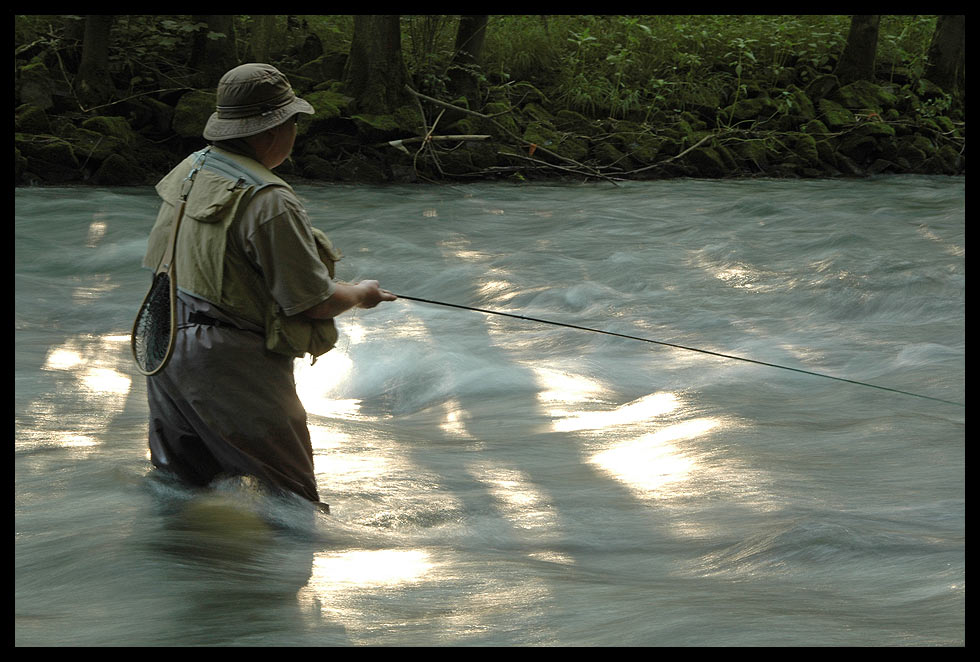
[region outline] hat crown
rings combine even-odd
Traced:
[[[208,120],[203,132],[203,138],[214,141],[249,137],[283,124],[290,117],[299,113],[312,115],[316,112],[309,103],[295,95],[285,75],[271,65],[259,63],[242,64],[227,72],[219,82],[216,95],[216,110]]]
[[[266,115],[291,103],[296,97],[285,75],[269,64],[250,63],[238,66],[225,74],[219,82],[217,90],[217,114],[220,119],[236,119]]]

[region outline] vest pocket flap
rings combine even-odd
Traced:
[[[251,187],[241,186],[236,186],[235,182],[205,170],[201,170],[196,174],[184,214],[200,222],[211,223],[223,220],[227,212],[235,206]]]

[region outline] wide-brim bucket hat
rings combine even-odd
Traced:
[[[273,66],[260,63],[247,63],[234,68],[222,76],[217,87],[216,112],[210,116],[202,136],[208,140],[225,140],[252,136],[283,123],[290,117],[298,113],[314,114],[314,109],[308,102],[296,96],[286,76]]]

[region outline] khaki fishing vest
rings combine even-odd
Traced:
[[[270,351],[295,357],[309,353],[315,358],[332,348],[338,339],[333,319],[314,320],[301,315],[286,316],[271,295],[260,274],[236,245],[228,240],[229,231],[256,193],[267,186],[292,187],[256,161],[211,146],[190,156],[157,184],[156,190],[164,202],[150,236],[143,266],[155,270],[160,264],[169,240],[177,203],[186,186],[191,186],[177,240],[174,262],[178,289],[210,302],[219,308],[265,329],[266,346]],[[318,253],[332,278],[341,255],[321,231],[313,228]],[[202,154],[205,158],[191,185],[184,182]]]

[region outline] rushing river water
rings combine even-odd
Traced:
[[[222,484],[201,495],[152,472],[147,459],[145,384],[129,357],[129,326],[150,279],[138,268],[157,205],[152,189],[17,189],[15,196],[15,644],[22,645],[284,645],[608,645],[612,646],[961,645],[965,642],[965,407],[965,320],[965,179],[889,176],[859,181],[683,181],[594,185],[298,186],[312,219],[346,254],[337,274],[347,281],[373,277],[397,293],[627,334],[869,383],[953,402],[942,402],[656,344],[405,300],[341,317],[339,346],[314,364],[296,362],[297,386],[309,413],[321,496],[333,513],[313,519],[297,501],[267,497],[242,483]]]

